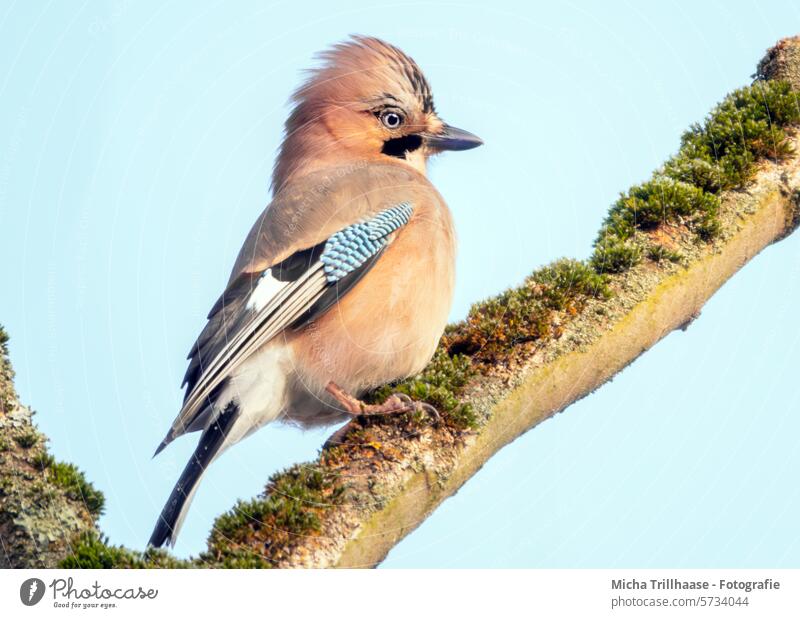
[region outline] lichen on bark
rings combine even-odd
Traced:
[[[96,519],[102,510],[103,498],[74,466],[57,463],[47,451],[46,438],[36,427],[33,421],[34,411],[19,402],[13,383],[13,371],[8,355],[8,337],[4,329],[0,328],[0,568],[53,567],[70,553],[71,543],[81,534],[95,529]]]

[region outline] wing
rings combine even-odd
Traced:
[[[243,272],[234,279],[212,309],[209,321],[189,356],[191,361],[183,382],[187,387],[183,406],[157,453],[176,437],[188,431],[203,429],[213,417],[216,397],[232,373],[255,351],[287,328],[297,329],[323,314],[367,272],[392,240],[396,232],[410,221],[414,207],[408,202],[402,202],[338,230],[321,243],[298,251],[258,273]]]

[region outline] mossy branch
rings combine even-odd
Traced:
[[[57,462],[47,450],[46,439],[33,423],[33,411],[19,403],[13,384],[13,371],[8,358],[7,333],[0,326],[0,568],[35,567],[52,567],[71,553],[76,536],[94,533],[97,519],[104,509],[104,496],[91,485],[74,465]]]
[[[418,377],[372,393],[376,401],[397,390],[436,406],[443,418],[435,426],[424,416],[357,419],[322,448],[317,460],[272,476],[262,496],[239,504],[216,521],[205,552],[193,560],[179,561],[160,551],[136,552],[109,545],[94,528],[77,535],[63,567],[364,567],[378,564],[392,547],[462,485],[500,448],[603,384],[675,328],[682,328],[696,317],[707,298],[761,249],[791,233],[800,223],[800,158],[797,134],[800,123],[800,38],[783,40],[760,62],[756,82],[729,95],[704,121],[684,133],[679,151],[647,181],[628,190],[610,208],[588,262],[562,259],[533,273],[518,287],[475,305],[464,322],[449,326],[430,366]],[[50,474],[71,495],[89,493],[65,468]]]

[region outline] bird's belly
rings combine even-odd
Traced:
[[[446,324],[452,300],[454,280],[454,251],[452,231],[448,226],[445,234],[434,226],[416,226],[397,238],[360,282],[323,316],[305,328],[293,341],[298,376],[308,390],[320,395],[330,380],[353,394],[359,394],[380,385],[418,373],[424,368],[433,354]]]

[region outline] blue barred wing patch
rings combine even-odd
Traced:
[[[353,224],[333,234],[327,241],[320,257],[326,278],[329,283],[335,283],[361,266],[378,253],[387,243],[388,236],[407,223],[411,216],[413,208],[409,203],[405,202],[384,210],[367,220]]]

